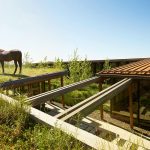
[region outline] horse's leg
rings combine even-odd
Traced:
[[[3,75],[4,73],[4,61],[1,61],[2,71]]]
[[[22,61],[20,59],[18,62],[20,70],[19,74],[20,73],[21,75],[22,69]]]
[[[16,73],[18,65],[16,60],[14,60],[15,68],[14,75]]]

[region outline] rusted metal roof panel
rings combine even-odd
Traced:
[[[110,77],[114,76],[112,77],[119,77],[117,76],[124,77],[140,78],[150,78],[150,58],[146,58],[148,59],[144,59],[140,61],[135,62],[125,65],[118,67],[117,67],[107,70],[100,71],[99,73],[96,74],[103,76]]]

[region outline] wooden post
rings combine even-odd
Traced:
[[[112,115],[113,106],[113,102],[115,99],[115,98],[114,96],[111,100],[110,98],[110,115]]]
[[[45,92],[46,90],[45,85],[45,81],[43,81],[42,84],[42,92]]]
[[[48,80],[48,89],[50,92],[51,88],[51,80]],[[50,102],[51,104],[52,100],[51,98],[49,102]]]
[[[39,82],[40,93],[42,93],[42,82]]]
[[[102,121],[104,119],[103,114],[103,103],[100,107],[100,117]],[[99,91],[102,91],[102,83],[100,78],[99,85]]]
[[[28,84],[28,96],[33,96],[33,93],[32,84]]]
[[[51,80],[48,80],[48,89],[50,92],[51,88]]]
[[[140,122],[140,81],[137,81],[137,93],[138,107],[137,114],[138,126]]]
[[[41,91],[40,88],[40,82],[37,83],[38,89],[38,93],[39,95]]]
[[[62,75],[61,77],[61,87],[63,87],[64,86],[63,77]],[[65,106],[64,99],[64,95],[62,95],[62,104],[64,108]]]
[[[130,84],[128,89],[129,95],[129,104],[130,118],[130,128],[133,129],[133,104],[132,91],[132,84],[131,85]]]

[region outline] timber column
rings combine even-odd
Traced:
[[[104,117],[103,116],[103,103],[100,107],[100,117],[102,121]],[[100,79],[99,82],[99,91],[102,91],[102,79]]]
[[[130,118],[130,128],[133,129],[133,103],[132,90],[132,84],[130,84],[128,88],[129,98],[129,104]]]
[[[61,87],[65,86],[64,85],[63,76],[61,76]],[[64,108],[65,106],[64,99],[64,95],[62,95],[62,104]]]

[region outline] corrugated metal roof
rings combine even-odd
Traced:
[[[146,59],[132,63],[118,67],[113,68],[108,70],[104,70],[99,72],[98,75],[110,77],[119,77],[117,76],[124,77],[140,78],[150,78],[150,58]]]

